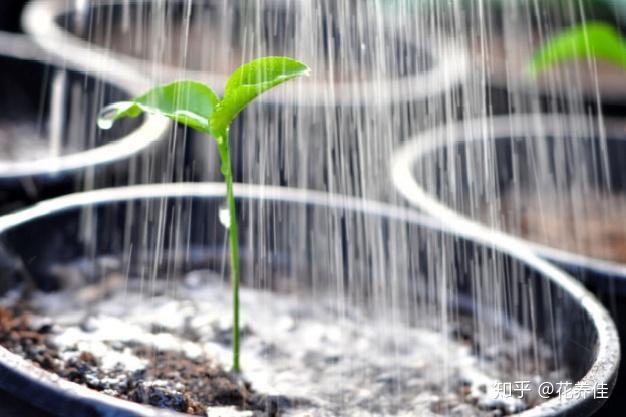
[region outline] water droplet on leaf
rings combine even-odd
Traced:
[[[116,120],[121,117],[126,116],[130,109],[136,104],[127,101],[123,102],[114,103],[105,107],[100,111],[97,122],[99,129],[107,130],[111,128]],[[128,114],[129,116],[133,115]]]
[[[113,125],[115,118],[118,113],[118,109],[115,105],[111,105],[104,108],[100,111],[97,122],[99,128],[105,130],[110,129]]]

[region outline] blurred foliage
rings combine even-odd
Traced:
[[[542,45],[531,61],[528,69],[530,76],[536,76],[551,67],[566,61],[576,59],[595,59],[607,61],[626,70],[626,39],[620,34],[616,28],[609,24],[601,22],[591,22],[567,29]]]

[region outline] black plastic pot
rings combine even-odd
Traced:
[[[312,73],[309,79],[291,83],[259,98],[264,105],[255,105],[245,111],[231,133],[239,180],[244,182],[267,183],[340,191],[368,192],[368,186],[348,182],[346,170],[377,176],[369,171],[390,152],[389,137],[400,137],[446,112],[445,97],[459,86],[467,71],[465,50],[448,38],[429,43],[416,28],[396,27],[377,14],[375,2],[337,2],[333,0],[297,1],[175,1],[159,6],[146,0],[128,3],[122,0],[88,2],[82,11],[73,3],[34,1],[24,15],[24,26],[45,49],[71,61],[77,59],[75,51],[88,51],[89,56],[121,62],[161,81],[183,78],[204,80],[219,91],[224,88],[230,72],[243,62],[258,56],[273,55],[292,56],[312,65]],[[197,140],[197,167],[201,170],[208,166],[205,179],[219,178],[215,145],[209,141]],[[155,10],[167,10],[167,27],[159,26],[160,15]],[[188,39],[182,22],[187,14],[192,15]],[[72,44],[72,53],[56,46]],[[124,10],[129,11],[128,22],[124,20]],[[358,159],[357,155],[367,156],[371,161]]]
[[[481,223],[485,213],[492,213],[500,220],[506,213],[502,198],[508,191],[523,192],[535,201],[561,192],[568,208],[574,203],[571,199],[596,199],[609,194],[621,194],[626,188],[626,173],[623,169],[623,160],[626,153],[626,122],[617,119],[600,121],[595,116],[577,115],[535,115],[503,116],[490,119],[477,119],[437,128],[410,139],[397,152],[392,162],[393,177],[397,190],[418,207],[435,216]],[[619,289],[626,292],[626,265],[533,242],[526,242],[539,254],[568,268],[591,271],[595,274],[625,277]],[[581,193],[572,197],[571,190]],[[586,220],[582,212],[579,220]],[[509,207],[508,214],[516,207]]]
[[[0,3],[0,31],[20,32],[20,17],[23,9],[27,2],[27,0],[5,0]]]
[[[85,73],[79,69],[56,62],[44,60],[44,53],[26,38],[19,35],[0,34],[0,83],[3,94],[0,103],[0,130],[8,149],[16,146],[22,149],[16,154],[8,150],[0,162],[0,211],[6,211],[36,201],[76,190],[114,184],[128,179],[130,170],[140,157],[147,158],[164,142],[168,131],[168,122],[152,117],[124,122],[109,131],[97,130],[96,121],[100,106],[110,101],[125,98],[138,86],[126,81],[112,82]]]
[[[243,185],[237,187],[244,285],[280,291],[291,291],[324,304],[348,300],[352,308],[363,308],[383,319],[389,314],[408,325],[433,325],[446,316],[452,324],[461,317],[472,317],[469,332],[488,345],[506,329],[524,329],[552,348],[557,362],[564,366],[560,376],[584,384],[613,386],[619,361],[619,341],[613,324],[604,308],[580,285],[561,272],[530,254],[525,247],[506,242],[501,245],[487,237],[461,228],[454,233],[410,210],[354,198],[308,191]],[[40,287],[50,289],[60,285],[53,272],[54,266],[81,259],[90,262],[100,256],[120,260],[128,269],[174,277],[185,270],[210,269],[227,275],[226,234],[219,219],[224,196],[222,183],[143,186],[103,190],[61,197],[0,218],[0,237],[4,254],[0,279],[5,291],[21,283],[25,275]],[[178,416],[115,399],[52,376],[0,347],[0,387],[34,406],[60,416]],[[590,416],[602,403],[583,390],[581,398],[554,398],[518,416]],[[372,289],[381,276],[395,277],[383,294]],[[164,256],[161,262],[153,262],[155,250]],[[83,285],[98,285],[98,273],[89,282]],[[34,242],[31,237],[35,231],[41,236]],[[378,309],[373,305],[398,307]],[[437,278],[446,275],[446,284]],[[519,330],[512,337],[522,337]],[[445,326],[437,330],[446,333]]]
[[[626,123],[622,120],[599,120],[596,116],[580,115],[535,114],[472,120],[450,126],[443,126],[410,139],[396,154],[391,164],[393,180],[397,190],[414,205],[429,214],[456,227],[467,227],[493,235],[495,239],[519,241],[528,246],[538,255],[559,265],[584,282],[605,304],[612,312],[622,335],[626,335],[626,264],[583,254],[571,248],[564,249],[529,240],[521,241],[524,230],[529,230],[529,218],[537,217],[538,213],[552,213],[550,202],[558,201],[561,211],[557,215],[545,214],[545,238],[560,238],[568,244],[576,241],[579,230],[574,226],[566,231],[562,228],[551,229],[551,224],[575,214],[580,222],[593,221],[595,226],[618,232],[624,228],[622,221],[615,222],[592,211],[574,208],[578,201],[598,201],[599,207],[607,196],[620,195],[626,190],[626,173],[623,162],[626,157]],[[624,408],[624,396],[614,396],[609,403],[608,415]],[[604,234],[603,238],[609,243],[616,237]],[[522,213],[520,207],[529,203],[529,208]],[[622,388],[626,381],[619,380],[618,387]],[[516,236],[496,229],[512,231]]]

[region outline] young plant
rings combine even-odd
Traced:
[[[566,30],[542,45],[533,58],[528,68],[530,76],[536,77],[550,67],[565,61],[575,59],[595,59],[604,60],[626,70],[626,41],[614,27],[608,24],[600,22],[589,22]]]
[[[233,181],[229,143],[229,127],[239,113],[259,95],[283,83],[298,77],[309,74],[310,70],[308,66],[294,59],[283,57],[265,57],[254,60],[239,67],[231,76],[227,82],[224,95],[221,99],[208,85],[194,81],[179,81],[153,88],[143,95],[127,101],[117,102],[102,109],[98,122],[99,126],[104,129],[110,128],[116,120],[125,117],[136,117],[145,112],[164,116],[215,138],[221,161],[221,171],[225,179],[228,209],[230,217],[229,223],[232,296],[233,300],[233,371],[240,372],[239,284],[240,278],[237,218],[233,188]]]

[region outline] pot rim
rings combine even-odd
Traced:
[[[146,115],[141,125],[126,135],[97,147],[56,157],[52,156],[34,160],[16,161],[0,161],[0,180],[18,180],[24,177],[51,176],[60,175],[126,159],[164,139],[169,130],[170,122],[166,119],[152,115]],[[0,38],[0,55],[9,58],[35,62],[44,66],[50,65],[64,69],[83,71],[79,68],[58,59],[49,60],[42,57],[42,52],[26,35],[16,35],[1,33]],[[94,74],[94,77],[132,94],[139,94],[138,84],[122,76],[114,80],[105,79]]]
[[[465,225],[447,224],[411,209],[349,196],[299,189],[241,184],[235,184],[235,193],[238,199],[273,201],[351,210],[360,213],[412,223],[450,233],[495,248],[534,269],[578,301],[594,326],[597,334],[597,351],[594,361],[580,381],[582,387],[570,399],[553,398],[542,404],[517,415],[521,417],[557,416],[577,412],[581,415],[588,415],[602,404],[602,400],[596,399],[583,387],[603,383],[612,391],[615,382],[620,359],[620,344],[615,326],[606,309],[579,283],[562,271],[536,256],[522,244]],[[194,198],[221,199],[225,197],[225,186],[221,183],[179,183],[171,184],[144,185],[96,190],[62,196],[38,203],[31,207],[0,217],[0,234],[18,226],[48,215],[72,209],[118,202],[151,199]],[[0,347],[0,364],[23,379],[32,381],[32,375],[37,376],[37,382],[41,390],[51,390],[62,396],[70,395],[74,401],[85,401],[97,408],[104,409],[113,406],[140,416],[183,416],[179,413],[160,410],[113,398],[61,378],[37,367],[20,357]]]
[[[437,47],[432,50],[433,66],[425,72],[408,77],[360,82],[334,83],[331,90],[325,82],[296,83],[292,89],[286,88],[264,94],[257,99],[262,102],[272,104],[287,104],[301,106],[326,106],[330,99],[333,105],[352,106],[369,106],[373,107],[429,98],[446,92],[462,83],[469,71],[469,58],[462,42],[451,38],[435,43]],[[22,18],[22,26],[44,49],[76,65],[84,65],[89,71],[103,71],[111,75],[122,66],[132,72],[141,68],[146,61],[124,54],[120,54],[83,40],[60,27],[55,21],[59,15],[77,11],[78,2],[52,2],[48,0],[35,0],[26,5]],[[165,64],[157,64],[158,74],[164,74],[167,79],[189,78],[203,81],[217,87],[218,92],[225,87],[228,75],[208,71],[192,70]],[[374,101],[362,94],[357,99],[351,98],[355,91],[362,92],[375,91],[377,95]],[[120,4],[121,0],[102,0],[97,2],[97,7]],[[152,0],[132,0],[133,3],[148,3]],[[404,37],[404,41],[408,43],[414,38]],[[181,2],[185,0],[173,0]]]
[[[538,113],[532,114],[498,116],[491,118],[479,118],[441,126],[421,133],[409,139],[393,154],[390,166],[392,181],[397,191],[412,204],[429,214],[446,222],[451,221],[461,227],[470,226],[483,232],[494,235],[501,239],[514,240],[531,248],[533,252],[544,258],[577,268],[592,269],[608,276],[626,278],[626,264],[596,258],[556,248],[492,229],[480,222],[454,210],[426,191],[416,180],[412,169],[416,162],[435,150],[439,150],[455,144],[482,140],[487,130],[493,141],[507,139],[512,135],[524,135],[539,121],[545,132],[558,132],[558,121],[571,120],[579,120],[590,116],[579,114],[547,114]],[[608,136],[612,132],[623,132],[626,121],[615,118],[598,119],[607,133],[607,140],[612,140]],[[450,138],[450,132],[455,132],[455,136]]]

